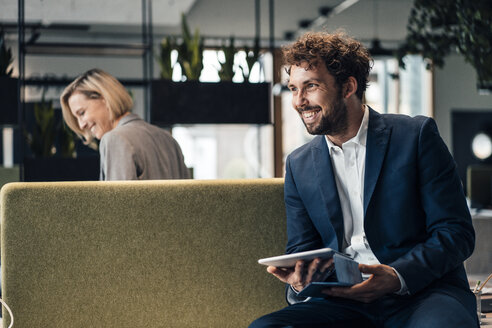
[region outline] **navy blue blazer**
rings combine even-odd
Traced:
[[[440,135],[433,119],[421,116],[413,118],[402,115],[380,114],[370,109],[367,140],[364,189],[364,227],[368,242],[379,261],[395,268],[405,280],[410,293],[414,294],[432,284],[441,284],[443,289],[458,289],[470,292],[462,262],[473,252],[475,236],[461,181],[458,176],[455,163]],[[343,217],[328,148],[323,136],[317,136],[310,142],[291,153],[286,160],[285,197],[288,239],[286,252],[290,253],[325,247],[341,250],[344,236]]]

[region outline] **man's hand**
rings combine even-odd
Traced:
[[[313,281],[324,281],[330,273],[333,265],[333,259],[323,260],[316,258],[308,264],[301,260],[297,261],[294,268],[279,268],[271,266],[267,266],[267,271],[283,282],[292,286],[295,290],[299,292],[307,285]]]
[[[394,293],[400,290],[401,286],[400,280],[392,267],[383,264],[373,265],[369,265],[359,264],[359,270],[363,273],[372,274],[369,279],[350,287],[334,287],[325,289],[323,293],[329,296],[346,298],[366,303],[374,301],[387,294]]]

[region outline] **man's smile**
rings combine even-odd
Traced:
[[[318,116],[321,112],[321,108],[319,107],[311,107],[309,108],[303,109],[299,108],[298,110],[302,117],[305,123],[311,123],[315,121],[318,117]]]

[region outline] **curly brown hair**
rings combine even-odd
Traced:
[[[358,41],[348,36],[344,32],[338,31],[334,33],[320,32],[309,32],[301,36],[298,40],[291,44],[283,47],[283,54],[285,63],[288,67],[286,72],[290,74],[290,67],[293,65],[300,65],[305,62],[309,64],[309,68],[316,67],[321,59],[324,63],[329,71],[334,77],[339,90],[351,75],[356,79],[358,86],[356,93],[357,97],[361,100],[368,85],[368,78],[369,72],[373,65],[373,61],[367,49]]]

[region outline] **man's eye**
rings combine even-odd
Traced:
[[[309,88],[317,87],[316,86],[316,84],[312,83],[310,83],[306,86]]]

